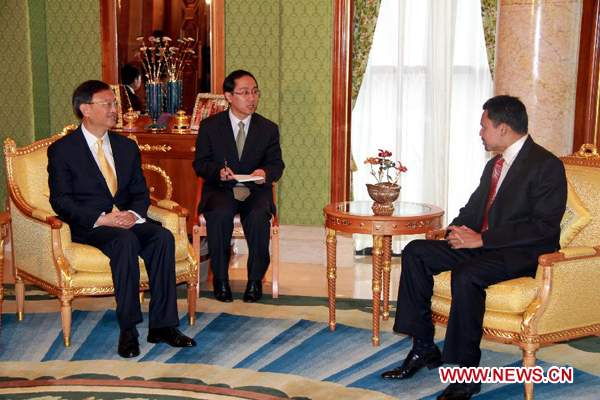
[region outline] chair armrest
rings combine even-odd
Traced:
[[[161,223],[163,227],[169,230],[174,234],[186,234],[186,218],[181,216],[179,213],[163,208],[157,206],[151,205],[148,210],[148,216],[153,219]],[[182,209],[186,211],[185,215],[187,216],[187,210],[184,208]],[[176,206],[180,209],[182,207]]]
[[[427,232],[426,235],[426,239],[429,240],[439,240],[444,239],[444,238],[446,234],[446,230],[444,229],[440,229],[442,230],[432,230]]]
[[[186,218],[189,214],[188,210],[185,208],[181,206],[176,202],[171,200],[159,200],[154,205],[159,208],[170,211],[176,213],[179,217],[183,217]]]
[[[537,297],[523,315],[522,332],[526,334],[542,334],[582,328],[600,324],[600,309],[596,304],[597,295],[600,291],[600,246],[594,247],[581,246],[563,249],[557,252],[540,256],[539,260],[542,271],[540,278],[540,291]]]

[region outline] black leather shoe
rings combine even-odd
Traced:
[[[155,343],[162,342],[168,344],[173,347],[192,347],[196,346],[195,340],[182,334],[177,327],[163,327],[161,328],[149,329],[147,341],[151,343]]]
[[[224,280],[214,279],[213,281],[214,293],[215,299],[222,302],[233,302],[232,294],[228,280]]]
[[[419,356],[415,354],[413,350],[411,350],[401,366],[389,371],[382,373],[381,378],[390,379],[398,380],[411,378],[414,375],[421,369],[426,366],[430,370],[438,367],[442,365],[441,354],[440,349],[436,346],[431,352],[424,356]]]
[[[242,300],[246,303],[250,303],[257,302],[261,298],[262,294],[262,282],[259,280],[249,280]]]
[[[476,383],[452,383],[443,391],[441,395],[437,397],[437,400],[465,400],[469,399],[474,395],[480,392],[481,388],[481,383],[480,382]]]
[[[125,358],[129,358],[136,357],[140,354],[138,338],[137,339],[138,334],[135,328],[132,328],[121,331],[119,339],[118,349],[118,353],[121,357]]]

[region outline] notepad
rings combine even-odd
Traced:
[[[239,182],[243,182],[258,181],[264,179],[263,177],[259,176],[255,176],[239,174],[236,174],[232,177]]]

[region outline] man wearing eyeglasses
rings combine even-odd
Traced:
[[[166,229],[148,218],[147,213],[150,203],[149,192],[142,172],[140,152],[135,142],[110,131],[117,122],[118,104],[109,86],[102,81],[90,80],[79,85],[74,92],[72,102],[74,112],[82,122],[76,130],[53,143],[48,149],[48,165],[50,196],[50,203],[60,219],[69,224],[73,241],[90,245],[99,248],[109,259],[115,291],[117,319],[121,330],[117,353],[124,358],[137,357],[140,353],[136,325],[142,321],[139,293],[140,268],[137,256],[142,257],[149,277],[151,297],[149,312],[149,330],[147,340],[152,343],[164,342],[174,347],[189,347],[197,345],[194,340],[182,334],[177,327],[179,323],[176,300],[175,261],[174,236]]]
[[[282,175],[285,166],[282,157],[278,125],[254,112],[258,105],[260,94],[256,80],[250,72],[239,70],[232,72],[223,82],[224,96],[231,106],[228,110],[203,120],[200,125],[193,165],[197,174],[205,180],[197,213],[204,213],[207,225],[207,234],[215,299],[224,302],[233,301],[229,281],[228,268],[231,254],[230,249],[235,214],[239,213],[249,248],[248,267],[248,281],[242,301],[250,303],[258,301],[262,295],[262,280],[267,270],[270,260],[269,252],[270,220],[275,213],[275,206],[271,187]],[[239,174],[248,175],[255,181],[238,182]]]

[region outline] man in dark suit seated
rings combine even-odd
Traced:
[[[563,164],[556,156],[535,143],[527,133],[528,119],[525,107],[519,99],[508,96],[497,96],[484,103],[480,135],[486,150],[500,152],[486,164],[479,185],[466,205],[448,227],[445,241],[415,240],[408,244],[402,254],[402,266],[394,331],[411,336],[413,340],[413,347],[402,365],[381,375],[387,379],[408,379],[425,366],[432,369],[445,363],[468,367],[478,367],[481,356],[480,345],[486,296],[485,290],[488,286],[511,279],[535,275],[539,256],[559,250],[560,223],[566,207],[567,185]],[[442,354],[434,342],[434,326],[432,322],[431,299],[433,292],[433,276],[451,269],[452,305]],[[481,383],[452,383],[437,399],[467,399],[480,391]]]
[[[127,112],[127,107],[131,107],[136,111],[142,111],[142,106],[141,99],[136,95],[135,91],[139,89],[141,85],[142,81],[141,73],[138,67],[132,65],[126,64],[121,70],[122,83],[123,83],[125,87],[126,95],[130,101],[128,105],[122,98],[123,112]]]
[[[247,286],[243,298],[244,302],[257,302],[262,296],[262,280],[267,270],[270,260],[269,252],[270,220],[275,211],[271,185],[281,177],[285,166],[282,157],[278,125],[254,112],[258,105],[260,94],[256,80],[250,72],[238,70],[231,73],[222,84],[225,97],[230,104],[230,109],[203,120],[200,125],[193,165],[198,176],[206,179],[197,213],[204,213],[206,219],[208,246],[211,261],[215,299],[231,303],[232,297],[228,276],[234,215],[239,212],[249,249]],[[238,182],[233,174],[249,175],[259,180]]]
[[[140,268],[137,256],[142,256],[148,273],[151,296],[149,308],[149,330],[147,341],[153,343],[163,342],[175,347],[189,347],[197,345],[194,340],[182,334],[178,329],[179,320],[176,301],[175,260],[174,238],[171,232],[148,218],[147,213],[150,203],[149,191],[141,168],[141,157],[137,144],[131,140],[109,131],[117,123],[117,104],[115,96],[108,85],[100,81],[91,80],[83,83],[74,90],[72,101],[74,112],[82,122],[76,130],[53,143],[48,149],[48,162],[50,203],[60,219],[69,224],[73,241],[97,247],[109,258],[117,303],[116,312],[121,331],[117,354],[126,358],[138,356],[140,352],[136,325],[142,321],[139,293]]]

